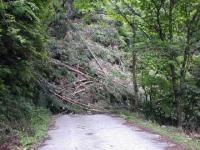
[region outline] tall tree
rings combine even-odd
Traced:
[[[141,13],[143,16],[142,20],[146,30],[149,32],[154,40],[156,37],[153,38],[154,34],[157,35],[157,46],[163,50],[160,51],[164,58],[169,60],[168,62],[171,72],[171,78],[174,97],[174,101],[176,102],[177,124],[178,128],[182,126],[183,114],[184,90],[185,80],[186,74],[189,68],[189,60],[191,56],[191,48],[192,44],[191,41],[194,36],[194,31],[198,33],[199,21],[199,3],[196,1],[190,1],[160,0],[156,1],[153,0],[149,1],[141,1],[140,6]],[[177,57],[181,56],[184,60],[180,62],[180,69],[177,63]],[[184,40],[184,44],[182,43]],[[184,49],[184,51],[181,50]]]
[[[153,47],[154,48],[150,50],[156,50],[161,57],[166,60],[167,65],[169,66],[165,69],[170,68],[171,84],[173,91],[174,102],[176,103],[176,112],[177,126],[180,127],[182,126],[183,116],[183,108],[185,92],[185,81],[186,75],[189,69],[190,63],[190,59],[194,51],[194,47],[198,40],[197,36],[199,33],[199,1],[197,0],[188,1],[184,0],[179,1],[173,0],[144,0],[140,1],[124,0],[120,1],[114,0],[109,1],[116,7],[115,11],[122,16],[125,22],[131,27],[133,34],[133,43],[136,43],[135,39],[136,39],[138,32],[144,33],[148,39],[146,44],[148,46],[150,42]],[[133,80],[135,84],[137,82],[135,69],[136,64],[135,60],[135,51],[133,51]],[[137,85],[134,90],[137,94]],[[177,58],[182,58],[180,63]]]
[[[110,14],[114,15],[114,18],[119,21],[125,22],[128,26],[132,33],[132,34],[129,38],[128,43],[127,43],[129,48],[131,49],[132,53],[132,77],[134,89],[134,95],[135,95],[133,99],[132,100],[131,104],[132,108],[133,111],[137,111],[139,102],[138,86],[137,73],[137,51],[134,45],[137,43],[137,33],[136,35],[137,29],[137,25],[135,17],[136,14],[132,12],[129,8],[129,6],[127,10],[126,8],[128,5],[125,1],[121,1],[115,0],[114,1],[110,1],[110,5],[111,4],[113,8],[111,11],[114,11]],[[115,17],[118,16],[120,17]]]

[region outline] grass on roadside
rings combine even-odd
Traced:
[[[193,139],[182,132],[176,128],[174,127],[165,126],[161,126],[157,124],[150,121],[145,120],[138,115],[139,114],[134,113],[124,112],[120,112],[120,116],[128,121],[133,123],[139,126],[140,127],[146,128],[155,133],[167,138],[168,139],[178,144],[179,144],[183,145],[186,149],[187,150],[200,150],[200,141]]]
[[[32,114],[31,121],[31,133],[23,132],[24,131],[19,131],[20,142],[24,150],[28,149],[32,146],[36,144],[46,137],[47,135],[48,128],[50,120],[50,112],[48,110],[40,108],[34,110]]]

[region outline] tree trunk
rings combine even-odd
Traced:
[[[172,63],[170,66],[172,80],[172,84],[173,90],[174,100],[176,104],[176,115],[177,123],[177,127],[181,128],[182,126],[182,112],[181,101],[181,97],[179,88],[177,82],[177,77],[176,77],[177,75],[176,74],[175,67]]]
[[[132,104],[132,111],[137,111],[138,107],[139,96],[138,95],[138,90],[137,75],[137,57],[136,52],[133,51],[132,58],[132,73],[133,79],[134,93],[135,94]]]
[[[172,81],[173,92],[174,96],[174,100],[176,104],[176,115],[177,123],[177,127],[180,128],[182,127],[182,116],[183,112],[182,107],[181,101],[182,102],[181,90],[179,86],[178,85],[177,80],[176,69],[174,65],[175,64],[170,64],[171,75]],[[170,0],[169,11],[169,38],[170,44],[173,44],[173,10],[175,5],[175,1],[174,0]],[[171,54],[171,56],[172,60],[176,59],[173,54]]]
[[[131,105],[132,108],[130,109],[133,111],[137,111],[139,99],[138,93],[137,76],[137,66],[136,68],[137,62],[137,53],[134,49],[134,45],[136,41],[136,33],[137,27],[135,25],[135,21],[133,20],[128,20],[130,19],[126,16],[127,15],[123,13],[118,6],[118,5],[115,4],[116,7],[119,13],[125,20],[129,25],[131,27],[133,35],[128,44],[130,48],[131,50],[132,48],[132,69],[133,83],[134,93],[135,95],[132,100]]]

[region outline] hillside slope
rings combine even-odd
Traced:
[[[133,92],[131,79],[131,75],[124,63],[125,53],[119,49],[123,46],[123,40],[118,33],[114,25],[110,25],[107,23],[102,22],[102,20],[97,20],[88,24],[83,20],[75,19],[75,20],[67,22],[63,20],[55,21],[49,30],[51,37],[48,47],[49,47],[50,61],[52,64],[52,71],[49,75],[49,79],[48,84],[52,94],[57,97],[59,101],[66,103],[68,105],[60,105],[56,108],[62,107],[62,109],[72,111],[72,107],[67,107],[70,105],[75,106],[82,110],[86,109],[99,112],[104,111],[112,106],[120,106],[129,107],[130,103],[133,99]],[[54,106],[58,104],[56,101],[52,101],[50,105]]]

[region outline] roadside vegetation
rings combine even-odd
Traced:
[[[19,137],[20,142],[22,147],[25,149],[30,149],[31,147],[38,146],[37,144],[44,140],[43,139],[47,138],[47,132],[49,128],[50,123],[51,115],[49,111],[43,108],[38,108],[33,111],[30,120],[30,126],[28,131],[26,132],[22,131],[18,131]]]
[[[148,132],[152,132],[153,133],[158,134],[167,139],[178,144],[182,145],[182,147],[186,150],[198,150],[200,146],[200,142],[198,138],[196,133],[193,133],[193,135],[188,135],[182,130],[177,130],[177,128],[170,126],[159,125],[158,123],[154,122],[153,123],[150,119],[148,122],[142,114],[126,112],[122,112],[118,114],[125,119],[131,124],[138,126],[139,128],[147,130]]]

